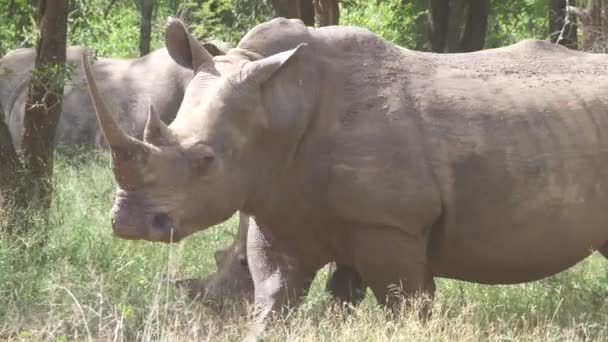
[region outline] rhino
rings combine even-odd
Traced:
[[[179,65],[173,61],[164,47],[143,57],[130,59],[110,58],[101,58],[94,64],[93,69],[101,89],[110,94],[108,101],[120,124],[128,133],[140,139],[146,120],[146,108],[150,102],[158,109],[162,120],[167,123],[173,120],[181,103],[186,86],[193,75],[192,71]],[[65,83],[62,110],[55,142],[59,145],[104,146],[104,140],[96,122],[93,105],[88,94],[81,62],[83,53],[91,53],[88,48],[80,46],[67,47],[66,61],[75,67],[70,81]],[[17,147],[21,145],[25,104],[30,75],[35,63],[36,51],[32,48],[22,48],[11,51],[0,60],[0,108],[3,112],[14,143]],[[213,54],[218,55],[224,53],[213,43],[205,43],[206,48]]]
[[[214,255],[217,271],[205,279],[188,279],[176,281],[177,286],[185,289],[190,297],[194,299],[202,299],[205,304],[219,311],[231,304],[249,302],[254,298],[254,286],[248,264],[247,251],[247,236],[249,227],[253,226],[257,230],[255,219],[243,213],[240,213],[238,230],[237,235],[231,244],[225,249],[216,251]],[[329,268],[329,272],[326,284],[326,290],[340,306],[348,308],[356,306],[366,297],[366,286],[356,271],[347,266],[332,263]]]
[[[195,71],[174,121],[167,127],[150,107],[143,141],[128,135],[116,124],[90,74],[88,80],[99,123],[113,152],[113,169],[118,185],[111,218],[113,233],[120,238],[173,242],[227,219],[238,210],[255,217],[257,225],[247,231],[247,258],[254,285],[256,312],[251,338],[263,333],[270,318],[301,301],[318,269],[331,261],[353,268],[381,303],[396,312],[421,297],[422,304],[415,306],[423,319],[429,316],[437,276],[484,284],[511,284],[537,280],[567,269],[597,250],[607,255],[608,183],[608,56],[574,51],[542,41],[528,40],[506,47],[470,53],[444,55],[412,51],[395,45],[365,29],[345,26],[307,27],[299,20],[275,19],[252,28],[227,55],[214,57],[197,43],[181,21],[168,20],[165,43],[174,61]]]

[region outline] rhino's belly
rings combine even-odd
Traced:
[[[434,272],[439,276],[486,283],[514,283],[536,280],[567,269],[590,254],[592,249],[598,248],[608,241],[608,152],[607,143],[599,142],[590,134],[582,134],[583,129],[575,130],[576,124],[569,121],[582,120],[571,115],[562,120],[540,120],[537,126],[515,126],[518,130],[507,130],[501,125],[492,121],[494,130],[482,131],[483,139],[476,150],[457,144],[458,139],[445,138],[453,147],[437,161],[438,179],[441,184],[444,207],[441,219],[433,229],[429,253]],[[562,127],[567,120],[568,128]]]
[[[433,233],[429,251],[433,271],[437,276],[491,284],[501,284],[516,283],[537,280],[565,270],[585,258],[608,241],[608,203],[602,202],[595,198],[565,205],[548,202],[546,206],[542,206],[518,212],[514,211],[495,212],[495,220],[481,222],[475,218],[475,213],[471,212],[469,221],[447,222],[445,227]]]

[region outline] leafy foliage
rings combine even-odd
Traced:
[[[343,0],[341,11],[341,24],[363,26],[394,42],[399,45],[418,50],[428,50],[427,0],[413,0],[409,1],[395,0],[377,1],[355,0]],[[486,48],[505,46],[527,38],[544,39],[548,37],[548,0],[514,0],[510,1],[496,0],[491,0],[491,11],[489,16],[488,33],[486,37]]]
[[[418,0],[408,1],[396,0],[378,1],[356,0],[345,0],[341,2],[341,24],[348,25],[352,25],[365,27],[387,39],[399,45],[414,49],[422,49],[426,39],[426,27],[427,19],[426,0]]]
[[[271,18],[270,7],[263,1],[241,0],[209,0],[205,1],[191,1],[185,2],[182,6],[182,10],[186,10],[187,18],[194,35],[202,40],[217,39],[228,43],[234,46],[243,37],[246,32],[254,26]]]
[[[37,36],[36,7],[34,1],[22,0],[0,0],[0,13],[4,17],[0,22],[0,57],[16,47],[33,46],[36,44]]]
[[[84,0],[75,0],[70,2],[70,11],[68,19],[68,45],[82,45],[95,49],[101,56],[129,56],[133,57],[138,55],[139,25],[139,13],[134,1]],[[18,0],[0,0],[0,9],[7,9],[8,17],[15,20],[0,20],[0,56],[15,48],[24,47],[34,47],[37,39],[36,1]],[[155,12],[152,48],[158,48],[163,45],[164,25],[166,18],[170,13],[169,5],[163,1],[159,1]]]
[[[62,89],[64,84],[68,81],[72,79],[72,76],[76,68],[76,64],[68,62],[64,65],[52,64],[32,69],[32,76],[28,84],[28,88],[37,87],[45,88],[46,93],[48,94],[52,93],[57,96],[56,89]]]
[[[190,0],[181,2],[176,0],[158,0],[155,5],[152,44],[153,49],[164,46],[164,26],[167,15],[184,17],[197,37],[204,40],[212,39],[224,41],[234,46],[255,25],[271,18],[271,9],[268,0]],[[138,55],[139,24],[138,0],[128,1],[93,0],[73,0],[71,4],[69,20],[69,44],[92,47],[102,56],[114,56],[133,57]],[[405,47],[421,50],[428,50],[427,35],[427,0],[342,0],[341,5],[341,24],[366,27],[387,39]],[[491,0],[491,7],[486,44],[486,48],[511,44],[525,38],[546,38],[548,34],[548,0]],[[17,47],[33,47],[37,37],[36,0],[0,0],[0,7],[10,20],[0,20],[0,56]]]
[[[491,0],[491,11],[489,19],[488,31],[485,48],[489,48],[498,47],[515,43],[525,38],[547,39],[549,34],[548,29],[548,6],[549,8],[548,0],[512,0],[508,1],[498,0]]]

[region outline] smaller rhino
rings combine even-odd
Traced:
[[[253,260],[248,260],[246,243],[249,226],[253,227],[257,225],[253,217],[240,212],[239,217],[239,227],[237,235],[231,245],[226,249],[216,251],[214,255],[218,271],[203,279],[187,279],[176,282],[177,286],[186,289],[190,297],[202,299],[206,305],[220,311],[229,303],[252,302],[254,294],[254,287],[250,271],[248,266],[249,262],[257,262]],[[335,301],[341,305],[357,305],[365,298],[366,286],[358,273],[353,269],[347,266],[331,263],[325,289],[331,294]]]
[[[193,71],[176,64],[164,47],[139,58],[100,58],[92,68],[101,89],[111,95],[108,103],[114,111],[119,124],[128,132],[141,139],[147,118],[145,109],[150,105],[154,106],[164,123],[170,123],[174,118],[183,99],[185,88],[193,76]],[[81,46],[71,46],[66,49],[66,61],[75,67],[71,79],[65,83],[61,117],[57,128],[56,141],[57,145],[70,146],[76,145],[93,147],[106,146],[96,119],[93,104],[88,94],[82,63],[82,54],[92,54],[89,48]],[[35,63],[36,50],[32,48],[21,48],[11,51],[0,59],[0,109],[4,114],[4,119],[10,131],[13,143],[16,147],[21,146],[27,89]],[[201,44],[213,56],[225,54],[216,44],[222,46],[221,42]]]

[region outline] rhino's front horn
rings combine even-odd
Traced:
[[[111,147],[116,177],[120,185],[124,187],[133,186],[138,183],[141,178],[140,170],[144,163],[150,151],[150,147],[143,142],[126,134],[117,123],[114,119],[113,115],[109,112],[99,92],[87,55],[83,53],[83,64],[91,98],[93,102],[98,121],[106,140]]]
[[[112,114],[109,112],[100,94],[94,77],[92,73],[87,54],[83,54],[83,64],[88,85],[90,95],[94,105],[97,118],[100,126],[108,144],[113,148],[122,148],[132,142],[132,138],[125,133],[115,121]]]

